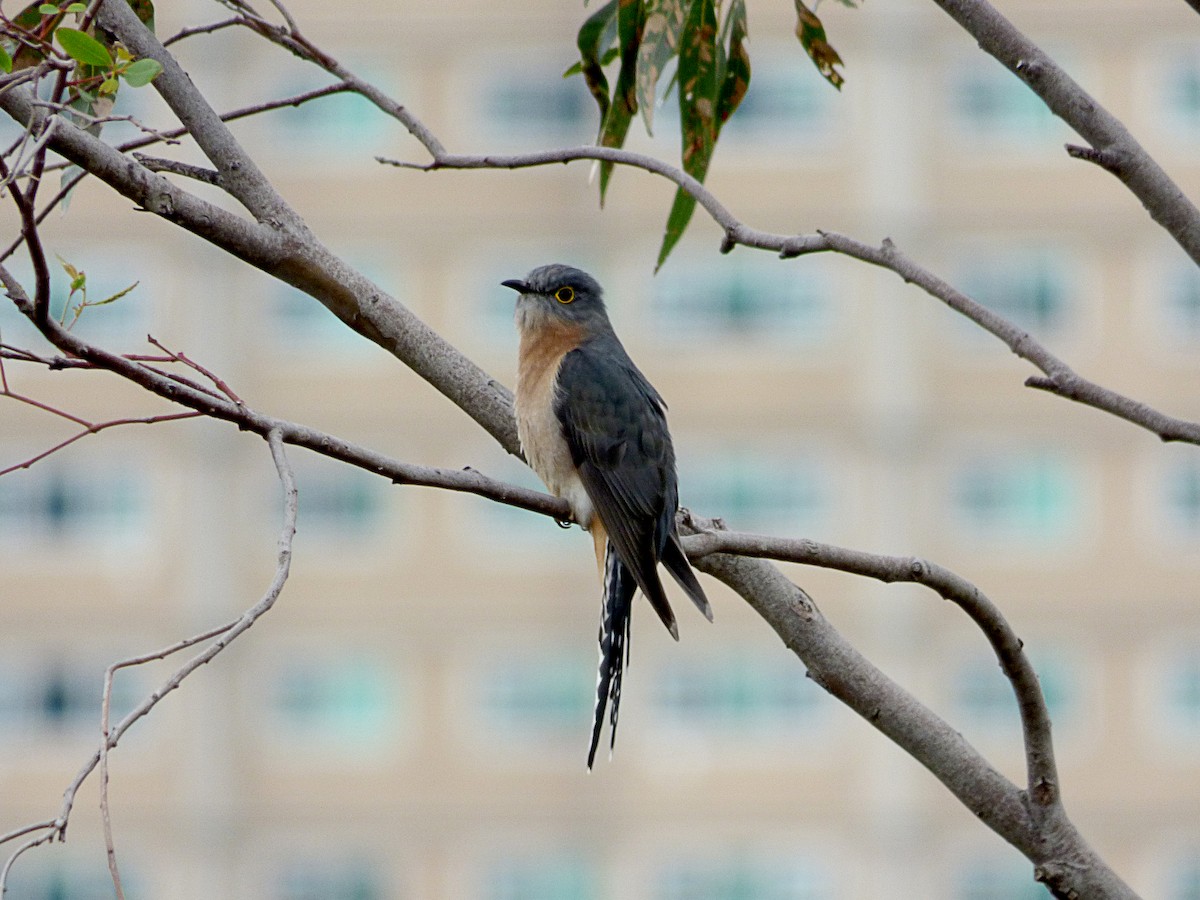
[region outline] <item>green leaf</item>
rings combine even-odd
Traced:
[[[585,20],[577,35],[577,45],[580,55],[579,71],[583,74],[589,90],[598,105],[602,122],[607,114],[610,102],[608,82],[602,68],[601,56],[615,37],[615,31],[610,28],[615,19],[618,0],[611,0]]]
[[[80,14],[86,12],[88,6],[84,3],[76,2],[70,4],[66,9],[67,14],[68,13]]]
[[[717,128],[716,112],[720,87],[716,12],[713,0],[693,0],[680,45],[678,71],[683,169],[702,183],[706,174],[716,140]],[[662,266],[685,230],[695,206],[695,199],[680,188],[677,192],[668,221],[655,270]]]
[[[13,68],[13,60],[12,58],[4,47],[0,45],[0,69],[5,73],[11,73]]]
[[[38,12],[43,15],[57,15],[60,11],[59,7],[53,4],[47,3],[43,3],[38,6]]]
[[[144,58],[131,63],[122,74],[127,83],[132,87],[137,88],[148,84],[163,71],[160,63],[153,59]]]
[[[636,78],[638,52],[643,28],[643,0],[618,0],[617,29],[621,58],[621,65],[608,112],[602,123],[598,142],[601,146],[618,147],[623,145],[633,118],[637,111]],[[603,205],[609,179],[613,169],[612,162],[602,162],[600,166],[600,200]]]
[[[682,235],[694,211],[696,199],[681,188],[677,190],[667,223],[663,241],[656,264],[655,271],[656,273],[662,266]]]
[[[747,46],[748,35],[744,0],[733,0],[728,11],[723,29],[722,43],[726,48],[724,70],[720,77],[720,86],[717,107],[716,131],[718,136],[723,124],[728,121],[742,101],[749,87],[751,72],[750,58]]]
[[[637,88],[637,99],[647,132],[652,134],[653,115],[655,106],[657,83],[667,61],[678,52],[678,42],[686,13],[684,0],[646,0],[643,33],[638,52],[636,80]]]
[[[55,33],[59,43],[67,54],[78,62],[103,68],[111,68],[113,64],[112,57],[104,45],[80,30],[60,26]]]
[[[828,43],[824,27],[819,17],[800,0],[794,0],[798,18],[795,32],[803,47],[822,76],[832,85],[839,90],[844,82],[844,76],[835,67],[843,65],[843,61],[833,47]]]

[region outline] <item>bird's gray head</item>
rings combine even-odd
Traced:
[[[549,264],[534,269],[523,279],[504,280],[503,285],[519,292],[516,308],[516,321],[521,331],[555,323],[579,325],[590,331],[611,329],[602,297],[602,289],[595,279],[581,270],[564,264]]]

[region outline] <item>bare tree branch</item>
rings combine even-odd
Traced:
[[[698,560],[698,568],[723,581],[743,597],[771,626],[806,666],[810,678],[869,722],[928,769],[985,824],[1026,855],[1035,864],[1035,876],[1057,896],[1093,900],[1136,900],[1136,895],[1091,848],[1055,802],[1037,812],[1030,807],[1029,796],[1003,777],[956,731],[872,665],[826,621],[809,596],[764,560],[713,553]]]
[[[217,171],[173,160],[150,156],[145,154],[133,153],[134,158],[149,170],[153,172],[174,174],[204,183],[216,186],[221,186],[221,175]]]
[[[1023,329],[963,293],[898,250],[889,238],[877,247],[835,232],[821,231],[811,235],[785,235],[766,232],[743,225],[713,193],[684,171],[648,155],[614,148],[587,146],[512,155],[443,155],[424,165],[379,158],[380,163],[432,172],[439,169],[516,169],[582,160],[608,161],[658,174],[688,191],[726,232],[721,251],[728,252],[738,245],[774,251],[786,259],[818,252],[836,252],[894,272],[906,282],[914,284],[1005,343],[1014,354],[1036,366],[1045,377],[1032,376],[1024,383],[1114,415],[1158,435],[1163,440],[1200,444],[1200,423],[1173,417],[1083,377]]]
[[[205,25],[185,28],[163,41],[163,47],[169,47],[175,43],[196,35],[209,34],[233,26],[238,26],[242,24],[240,17],[223,20]]]
[[[50,320],[42,333],[60,348],[92,366],[116,373],[160,396],[208,416],[233,423],[241,429],[265,436],[277,430],[285,443],[305,448],[385,477],[396,484],[429,486],[473,494],[565,521],[571,517],[565,501],[540,492],[493,480],[473,469],[446,469],[399,462],[377,452],[313,428],[260,413],[244,404],[178,381],[150,366],[92,345]],[[0,282],[21,310],[31,310],[33,305],[21,285],[4,266],[0,266]],[[55,368],[68,368],[51,359],[41,361]],[[209,375],[223,385],[215,373]]]
[[[1094,162],[1118,177],[1141,202],[1154,221],[1164,228],[1196,263],[1200,266],[1200,211],[1123,124],[1077,83],[1050,57],[985,0],[933,0],[976,40],[981,48],[1000,62],[1030,88],[1052,112],[1091,144],[1092,152],[1082,153],[1069,151],[1073,156]]]
[[[78,789],[97,766],[103,766],[101,800],[110,870],[119,897],[122,893],[112,837],[108,803],[107,756],[133,724],[148,713],[165,697],[180,686],[187,677],[214,658],[270,610],[281,594],[289,573],[298,509],[298,495],[294,474],[286,455],[282,438],[278,431],[270,431],[266,437],[284,493],[284,522],[279,536],[276,571],[268,588],[261,598],[236,621],[174,644],[161,650],[112,664],[105,671],[100,746],[84,764],[66,790],[59,816],[50,823],[35,823],[9,833],[3,839],[8,840],[45,828],[43,833],[17,848],[0,871],[0,896],[4,893],[7,876],[17,858],[27,850],[54,839],[64,840]],[[118,669],[157,660],[214,637],[215,641],[183,665],[156,690],[125,716],[115,727],[109,728],[112,681]]]
[[[401,359],[478,422],[509,452],[520,455],[510,393],[406,308],[323,246],[311,233],[285,233],[270,223],[255,224],[201,199],[153,173],[86,132],[61,120],[50,143],[54,150],[152,212],[184,228],[242,260],[318,299],[347,325]],[[38,128],[47,113],[33,106],[29,92],[23,87],[0,97],[0,108],[28,127]],[[182,89],[195,91],[187,79]]]
[[[220,173],[222,188],[241,203],[258,221],[276,229],[307,231],[302,219],[279,195],[251,157],[245,152],[221,119],[194,85],[170,52],[166,50],[152,32],[144,26],[128,3],[108,2],[101,6],[97,20],[104,27],[115,34],[136,57],[155,59],[164,68],[152,84]]]
[[[52,828],[55,824],[55,820],[47,820],[26,825],[4,834],[0,835],[0,844],[2,844],[31,833],[45,829]]]
[[[116,419],[93,424],[80,420],[68,413],[27,397],[6,391],[0,394],[33,405],[46,411],[83,425],[83,429],[49,448],[19,462],[0,469],[0,477],[19,470],[27,469],[44,459],[62,450],[87,436],[97,434],[110,428],[134,424],[150,425],[202,416],[198,411]]]
[[[1060,800],[1049,713],[1035,672],[1023,650],[1023,644],[996,605],[972,583],[946,568],[919,557],[888,556],[834,546],[807,539],[798,540],[724,530],[722,523],[698,519],[688,515],[683,524],[698,531],[682,540],[691,560],[697,561],[714,552],[810,565],[865,576],[887,583],[904,582],[924,585],[961,608],[984,633],[1014,691],[1019,706],[1026,756],[1027,794],[1040,807],[1056,806]]]

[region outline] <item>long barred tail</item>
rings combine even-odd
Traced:
[[[599,635],[599,673],[593,726],[587,762],[588,770],[592,768],[600,737],[606,706],[610,705],[610,751],[615,742],[624,667],[628,663],[630,626],[632,602],[637,586],[632,573],[619,559],[608,543],[605,559],[602,614]]]

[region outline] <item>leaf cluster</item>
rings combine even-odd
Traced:
[[[86,309],[111,304],[132,292],[139,285],[136,281],[127,287],[101,300],[90,300],[88,296],[86,272],[77,268],[71,263],[59,257],[59,262],[69,279],[69,293],[62,311],[59,324],[64,326],[69,332],[81,317]],[[72,315],[69,323],[67,321],[68,313]],[[75,301],[74,307],[71,301]]]
[[[53,45],[56,41],[63,54],[75,63],[69,87],[71,105],[85,115],[101,118],[110,111],[122,80],[132,88],[142,87],[151,82],[163,69],[154,59],[137,59],[109,33],[93,25],[87,18],[87,4],[80,2],[71,2],[64,5],[43,2],[32,4],[12,19],[0,18],[0,70],[6,73],[39,65],[56,53]],[[152,29],[154,12],[151,0],[127,0],[141,21]],[[80,28],[64,24],[69,15]]]
[[[748,91],[751,75],[745,0],[659,0],[609,0],[587,17],[576,36],[580,58],[564,75],[582,75],[599,109],[600,123],[597,142],[600,146],[622,148],[633,120],[640,110],[647,132],[651,134],[659,81],[670,62],[675,61],[674,74],[663,96],[674,86],[679,106],[682,169],[703,183],[723,125],[732,117]],[[835,67],[843,63],[827,40],[821,21],[802,0],[794,0],[798,16],[797,37],[823,77],[839,90],[844,79]],[[687,227],[696,205],[696,198],[680,187],[674,198],[656,265],[661,267]],[[600,198],[603,203],[614,163],[606,161],[600,164]],[[614,83],[604,69],[619,62]],[[852,7],[856,0],[841,0]]]

